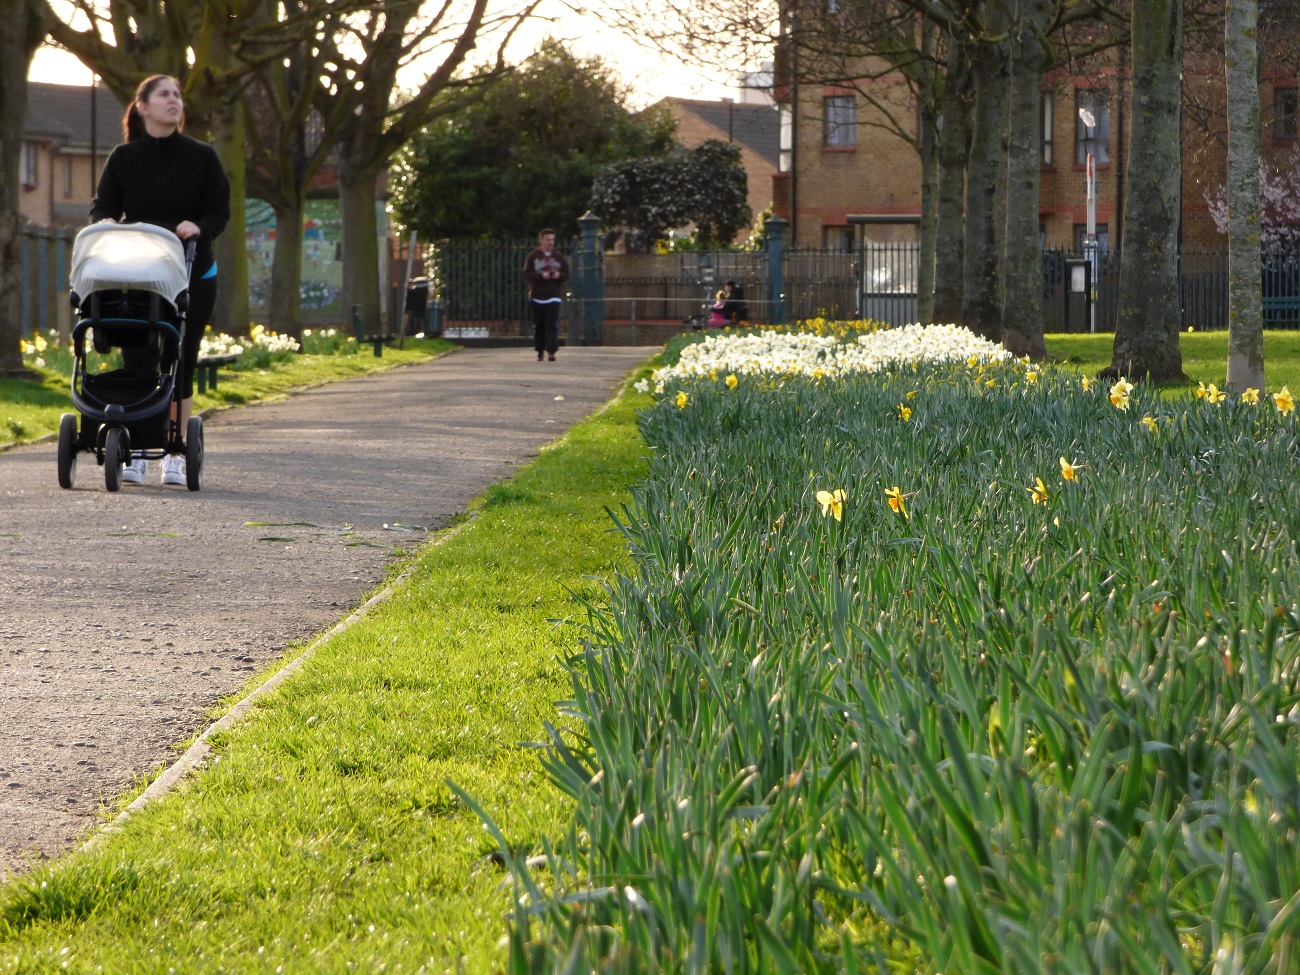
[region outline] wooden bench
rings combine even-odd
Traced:
[[[239,358],[238,352],[221,355],[200,357],[197,361],[195,373],[198,393],[202,394],[206,392],[209,387],[215,391],[218,384],[218,371],[219,367],[231,364]]]

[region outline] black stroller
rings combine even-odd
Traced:
[[[183,434],[171,416],[174,407],[179,417],[182,342],[186,325],[189,274],[194,255],[193,241],[184,246],[172,232],[147,224],[100,223],[80,230],[73,246],[70,299],[78,319],[71,331],[74,355],[70,397],[78,413],[64,413],[61,419],[58,446],[58,483],[65,489],[73,488],[78,453],[91,451],[104,470],[106,488],[112,493],[120,489],[122,465],[132,458],[157,459],[168,453],[185,456],[188,490],[197,491],[202,485],[203,419],[192,416]],[[121,348],[124,367],[104,372],[87,370],[87,341],[101,355]]]

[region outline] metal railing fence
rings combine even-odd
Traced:
[[[67,300],[71,246],[74,230],[62,227],[41,227],[27,223],[20,230],[21,331],[24,336],[30,336],[37,331],[55,328],[63,332],[70,327],[69,305]]]

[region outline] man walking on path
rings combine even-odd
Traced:
[[[531,309],[535,330],[535,346],[538,361],[542,361],[544,352],[551,361],[555,361],[558,344],[558,325],[563,286],[570,276],[569,266],[565,258],[555,249],[556,231],[546,227],[539,233],[539,246],[528,255],[523,270],[523,276],[529,287]]]

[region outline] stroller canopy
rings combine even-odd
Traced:
[[[171,231],[149,224],[120,224],[104,222],[83,228],[76,236],[73,248],[70,282],[72,291],[83,298],[96,291],[118,289],[143,290],[161,295],[174,306],[180,294],[189,287],[184,252],[180,240]]]

